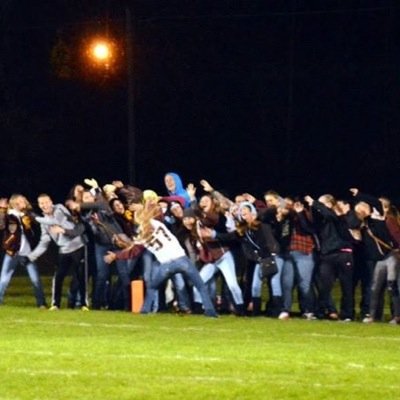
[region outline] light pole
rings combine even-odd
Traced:
[[[125,9],[126,31],[126,49],[127,71],[127,77],[128,81],[127,90],[127,99],[128,131],[128,175],[129,183],[133,184],[136,183],[136,157],[135,122],[135,80],[133,72],[133,45],[132,40],[133,28],[131,11],[128,4]]]

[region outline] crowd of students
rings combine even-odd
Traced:
[[[338,200],[328,193],[315,199],[308,195],[301,198],[283,197],[271,190],[266,192],[263,199],[257,199],[246,192],[230,199],[216,190],[205,180],[200,181],[199,190],[191,183],[185,189],[178,174],[170,172],[164,176],[166,196],[116,181],[101,188],[95,179],[88,179],[72,188],[64,204],[54,204],[49,194],[40,194],[37,200],[42,216],[35,213],[29,201],[21,193],[0,200],[0,226],[4,254],[0,278],[0,304],[4,302],[5,293],[17,265],[25,266],[33,286],[38,308],[61,309],[64,278],[70,273],[71,279],[68,294],[68,307],[86,310],[116,309],[131,310],[131,280],[143,278],[145,290],[142,314],[159,312],[171,305],[174,311],[185,314],[203,313],[210,318],[224,312],[252,316],[264,315],[286,321],[297,313],[308,320],[327,318],[332,320],[351,321],[358,319],[366,323],[384,320],[385,298],[390,298],[390,324],[400,324],[400,251],[400,220],[398,211],[387,198],[376,198],[353,188],[349,189],[350,201]],[[51,303],[47,304],[39,274],[37,259],[48,250],[51,241],[58,248],[58,257],[53,278]],[[339,308],[332,292],[337,280],[340,288]],[[298,295],[298,310],[293,310],[293,293]],[[355,304],[355,291],[360,286],[360,304]]]

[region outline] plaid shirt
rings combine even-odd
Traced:
[[[312,236],[311,235],[303,234],[299,233],[297,229],[295,228],[294,228],[291,235],[289,247],[289,251],[298,251],[303,253],[310,254],[312,253],[315,246],[315,244]]]

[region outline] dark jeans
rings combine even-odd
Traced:
[[[83,247],[73,252],[66,254],[59,254],[59,260],[53,280],[52,306],[60,307],[61,303],[62,291],[63,282],[69,271],[77,276],[78,286],[82,306],[88,306],[87,302],[86,281],[84,263],[84,247]]]
[[[96,276],[95,291],[93,298],[93,308],[97,309],[101,307],[108,307],[109,303],[107,293],[108,289],[107,282],[110,281],[111,273],[111,267],[103,260],[108,251],[115,251],[114,247],[110,245],[102,245],[95,243],[96,266],[97,266]],[[130,307],[130,276],[128,268],[128,262],[125,260],[118,260],[115,262],[123,301],[123,308],[128,311]]]
[[[341,304],[340,317],[344,319],[348,318],[353,319],[354,315],[353,276],[353,257],[352,253],[339,251],[326,255],[321,255],[319,269],[319,306],[321,310],[325,310],[329,308],[331,292],[335,283],[336,279],[339,279],[341,290]]]
[[[372,278],[375,264],[375,261],[368,260],[364,260],[361,254],[356,253],[354,259],[353,289],[353,295],[355,292],[358,284],[360,283],[361,293],[361,298],[359,306],[360,310],[361,318],[365,317],[366,315],[370,313],[371,295]]]

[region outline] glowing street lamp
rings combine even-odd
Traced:
[[[115,66],[118,51],[115,43],[110,39],[102,39],[96,38],[91,41],[87,47],[86,53],[88,58],[88,61],[96,66],[96,68],[101,67],[105,67],[106,70],[110,70],[111,66]]]
[[[109,43],[105,41],[97,41],[92,44],[91,51],[91,53],[94,59],[100,62],[105,62],[111,59],[112,58],[112,54],[111,47]]]
[[[104,61],[110,58],[111,56],[111,51],[109,46],[108,43],[103,42],[99,42],[94,44],[92,51],[95,58],[100,61]]]

